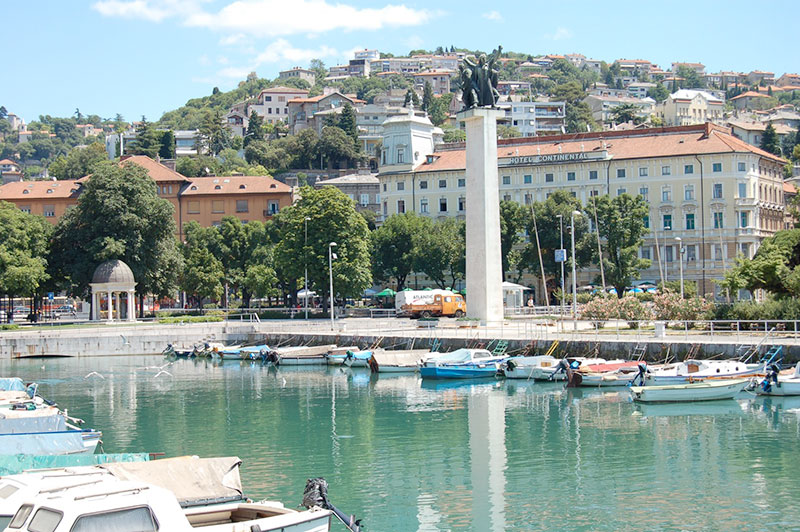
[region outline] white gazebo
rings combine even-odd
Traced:
[[[135,321],[136,317],[135,308],[135,291],[136,283],[130,267],[121,260],[112,260],[100,264],[96,269],[90,284],[92,291],[92,320],[121,321]]]
[[[507,308],[521,308],[525,306],[524,294],[525,290],[530,292],[531,288],[514,283],[504,281],[502,284],[504,306]]]

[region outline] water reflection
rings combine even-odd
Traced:
[[[167,369],[172,374],[155,377],[155,370],[142,368],[161,364],[156,357],[69,359],[41,361],[1,361],[2,373],[41,382],[41,392],[104,432],[105,450],[111,452],[160,451],[167,454],[238,455],[243,459],[243,480],[252,497],[281,499],[291,506],[300,501],[305,478],[320,475],[329,479],[333,503],[364,518],[371,531],[410,531],[591,530],[650,529],[720,530],[797,527],[800,515],[794,500],[797,486],[793,475],[800,439],[800,398],[766,398],[743,395],[736,400],[684,405],[639,405],[631,403],[626,389],[564,389],[563,384],[485,379],[451,382],[427,382],[413,374],[373,375],[361,368],[266,368],[255,362],[178,361]]]

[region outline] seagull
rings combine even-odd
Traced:
[[[127,338],[123,335],[120,335],[123,341],[123,346],[129,346],[131,345]]]
[[[106,379],[102,375],[95,371],[92,371],[83,378],[86,379],[93,376],[94,376],[98,377],[102,379]]]
[[[164,371],[164,368],[171,366],[174,362],[169,362],[165,364],[160,366],[148,366],[137,368],[139,370],[155,370]]]
[[[171,373],[167,371],[162,369],[153,377],[154,379],[158,377],[162,374],[165,374],[171,377],[172,377],[172,375]]]

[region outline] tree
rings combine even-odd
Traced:
[[[439,126],[443,124],[449,117],[449,111],[453,96],[453,93],[447,93],[437,98],[433,98],[432,104],[428,112],[430,119],[434,125]]]
[[[422,236],[416,257],[414,269],[425,274],[440,288],[444,289],[449,285],[455,284],[457,280],[464,277],[465,263],[465,222],[450,218],[444,218],[433,223],[429,231]]]
[[[649,268],[650,260],[638,258],[638,251],[643,242],[643,236],[648,232],[644,220],[650,211],[643,197],[623,194],[612,198],[608,195],[593,198],[593,204],[586,209],[586,217],[593,217],[595,207],[600,237],[605,239],[604,256],[599,258],[595,253],[596,260],[602,260],[606,282],[616,288],[617,294],[621,297],[634,278],[638,277],[640,271]]]
[[[800,296],[800,229],[791,229],[778,232],[774,235],[763,240],[758,250],[751,260],[740,259],[726,280],[732,285],[736,285],[743,277],[748,290],[765,289],[780,298]]]
[[[702,88],[706,85],[703,80],[697,72],[696,70],[683,65],[679,65],[676,71],[676,76],[685,80],[682,83],[682,88],[689,88],[691,89]]]
[[[249,144],[251,142],[264,139],[264,120],[254,109],[250,115],[247,128],[244,137],[244,147],[246,148]]]
[[[411,88],[409,88],[405,96],[404,103],[404,107],[408,107],[411,102],[415,108],[418,108],[420,104],[419,98],[416,92]]]
[[[318,144],[319,153],[327,159],[329,168],[334,162],[343,161],[347,161],[348,165],[352,161],[360,158],[360,155],[356,149],[355,144],[345,131],[337,127],[329,126],[323,128]]]
[[[512,254],[516,247],[524,242],[523,233],[527,223],[527,213],[525,208],[517,202],[503,200],[500,204],[500,233],[502,264],[503,280],[506,281],[509,273],[516,267],[521,266],[520,264],[512,264],[514,257]]]
[[[355,109],[349,102],[345,102],[343,106],[341,114],[339,116],[337,124],[338,128],[345,132],[352,140],[355,149],[358,150],[359,146],[358,139],[358,132]]]
[[[176,141],[175,136],[172,130],[168,130],[161,132],[160,147],[158,154],[161,159],[175,159],[176,155]]]
[[[224,149],[230,147],[231,139],[231,135],[230,131],[225,125],[221,110],[217,109],[209,113],[199,129],[200,144],[203,151],[215,156]]]
[[[775,129],[770,122],[766,127],[760,143],[760,148],[765,151],[780,156],[781,154],[780,146],[777,134]]]
[[[625,103],[615,107],[612,112],[612,118],[615,123],[626,123],[624,122],[640,123],[641,119],[638,115],[639,108],[635,105],[631,103]]]
[[[62,280],[62,287],[72,295],[85,296],[88,292],[88,285],[96,267],[107,260],[120,259],[131,267],[137,283],[137,293],[141,296],[148,294],[160,296],[172,295],[177,287],[177,276],[183,263],[175,236],[176,231],[172,203],[158,197],[155,184],[145,169],[135,164],[119,165],[107,162],[96,166],[74,208],[68,209],[55,228],[49,262],[56,278]]]
[[[275,250],[275,262],[278,270],[293,280],[302,278],[307,265],[309,277],[309,286],[322,295],[326,306],[329,293],[328,282],[328,249],[331,242],[338,244],[333,249],[337,256],[333,263],[333,279],[335,292],[341,296],[358,296],[372,283],[370,267],[369,236],[366,222],[357,212],[351,199],[335,187],[324,187],[317,190],[304,186],[300,190],[300,200],[293,205],[282,210],[276,218],[280,238]],[[305,217],[311,218],[307,221],[308,233],[307,245],[305,237]]]
[[[648,90],[648,96],[654,99],[658,103],[663,102],[669,96],[669,92],[667,88],[661,82],[657,82],[655,87]]]
[[[497,132],[498,138],[507,139],[514,138],[518,138],[522,136],[521,132],[517,127],[508,125],[497,125]]]
[[[373,256],[372,268],[374,279],[381,281],[388,281],[392,278],[396,279],[398,291],[405,288],[407,277],[412,272],[419,253],[422,239],[431,229],[431,220],[412,212],[390,216],[378,229],[371,233],[372,258]]]
[[[221,297],[223,290],[221,281],[223,277],[223,269],[220,261],[214,257],[208,249],[203,247],[187,248],[185,255],[185,264],[180,284],[181,289],[194,298],[199,309],[203,300],[208,299],[217,300]]]
[[[245,308],[249,308],[253,289],[260,296],[270,293],[276,279],[272,263],[271,244],[263,224],[255,220],[244,225],[239,218],[228,216],[223,218],[220,225],[217,229],[219,233],[218,257],[223,267],[225,285],[231,287],[234,293],[241,292],[242,303]]]
[[[434,95],[432,86],[430,81],[426,80],[424,86],[423,92],[422,107],[423,110],[429,113],[431,112],[434,99]]]
[[[443,141],[447,143],[454,142],[464,142],[466,139],[466,134],[463,130],[451,127],[446,127],[448,128],[443,128],[444,134]]]
[[[86,147],[77,147],[73,149],[65,156],[59,156],[52,162],[48,168],[50,174],[58,179],[69,180],[77,180],[92,173],[94,167],[98,164],[108,160],[108,156],[104,145],[98,142],[96,142]]]
[[[0,201],[0,294],[4,294],[12,299],[17,296],[33,296],[39,293],[40,289],[49,278],[47,270],[49,242],[53,227],[42,217],[25,213],[11,203]]]
[[[125,147],[125,153],[132,155],[144,155],[154,159],[158,154],[161,148],[162,133],[154,129],[144,116],[140,124],[136,131],[136,139]]]

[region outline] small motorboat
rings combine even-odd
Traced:
[[[500,364],[506,361],[509,357],[495,355],[487,350],[462,348],[448,353],[439,353],[433,354],[427,358],[420,368],[420,373],[423,379],[427,378],[438,379],[453,379],[476,378],[494,377],[498,372]]]
[[[382,349],[376,350],[360,350],[357,348],[352,348],[344,351],[344,353],[338,352],[331,354],[327,354],[327,365],[342,365],[350,367],[368,367],[368,361],[372,356],[374,352],[382,352]]]
[[[550,355],[539,355],[537,356],[516,356],[510,358],[500,366],[500,370],[506,378],[517,379],[534,379],[534,371],[538,369],[549,368],[554,368],[560,360]]]
[[[796,396],[800,395],[800,362],[798,362],[793,371],[787,375],[782,372],[778,365],[771,365],[767,370],[766,376],[762,379],[756,380],[753,389],[758,395],[779,396]]]
[[[285,347],[274,348],[270,351],[277,356],[277,364],[282,365],[325,365],[328,352],[337,347],[331,343],[330,345]]]
[[[689,359],[684,361],[665,365],[658,368],[651,368],[647,375],[647,383],[656,385],[679,384],[707,378],[731,378],[735,379],[765,375],[765,363],[745,363],[738,360],[709,360]]]
[[[412,373],[418,371],[421,364],[430,353],[427,349],[412,349],[408,350],[379,350],[373,351],[368,363],[373,373]]]
[[[558,359],[555,364],[551,366],[538,366],[533,368],[531,373],[533,380],[540,381],[562,381],[566,380],[566,374],[562,371],[557,369]],[[619,359],[609,361],[605,359],[601,358],[573,357],[566,357],[567,361],[573,369],[577,369],[582,366],[589,365],[595,366],[603,364],[627,362]]]
[[[681,402],[704,401],[726,399],[731,399],[746,388],[751,379],[707,379],[702,381],[682,384],[666,385],[630,386],[630,393],[633,401],[642,402]]]

